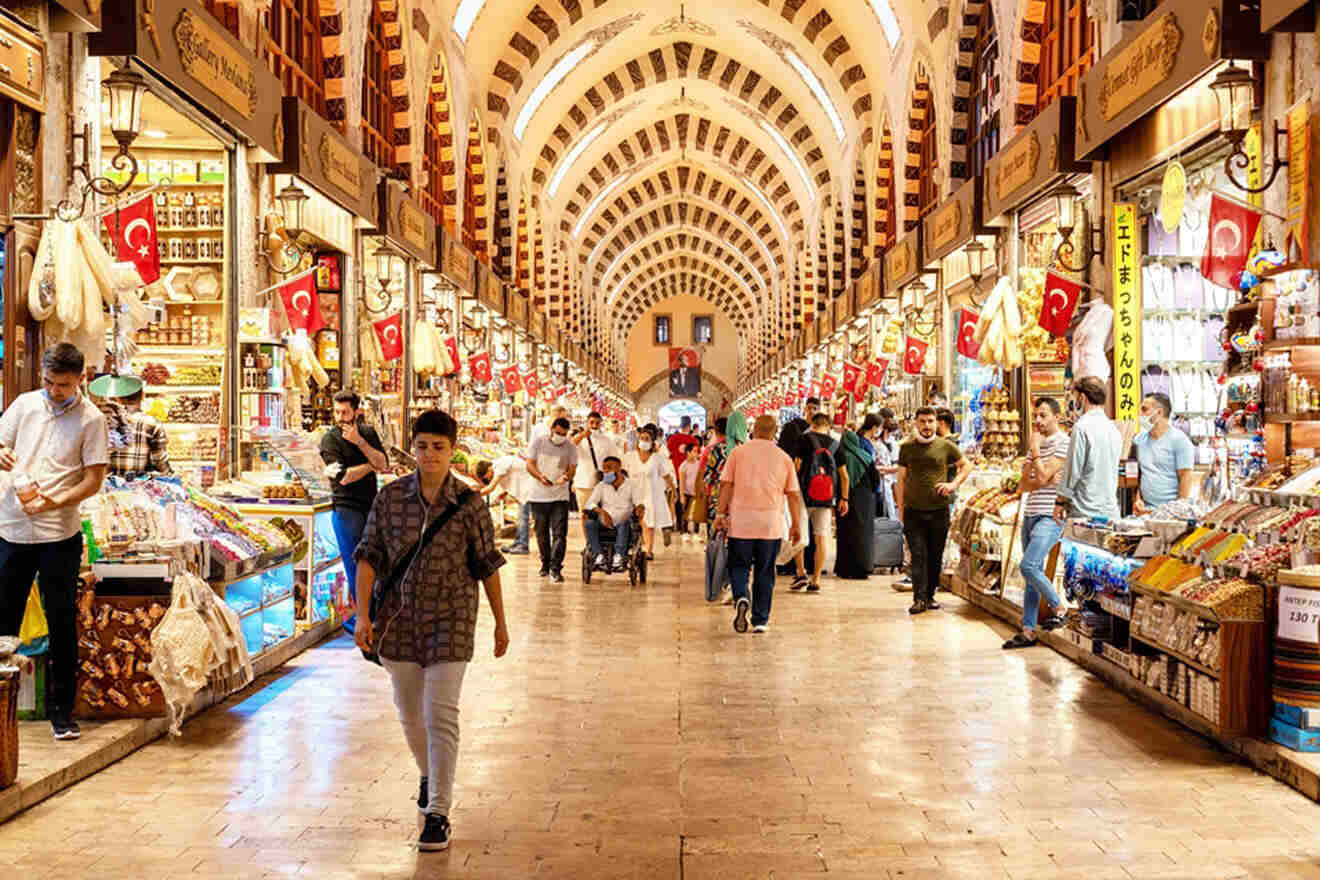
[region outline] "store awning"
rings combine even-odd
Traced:
[[[1103,149],[1107,142],[1207,73],[1218,62],[1229,59],[1265,60],[1269,53],[1269,36],[1262,34],[1260,8],[1247,9],[1233,0],[1167,0],[1147,16],[1141,28],[1118,42],[1079,82],[1076,132],[1077,156],[1092,160],[1105,159]]]
[[[922,271],[924,264],[922,260],[923,232],[920,224],[898,239],[895,243],[885,254],[885,267],[886,297],[897,298],[902,287],[915,280]]]
[[[377,196],[377,181],[380,172],[374,162],[352,146],[334,125],[297,97],[284,97],[282,104],[282,141],[283,151],[281,161],[269,168],[272,173],[287,173],[296,176],[310,185],[348,212],[360,218],[372,228],[379,226],[379,204]]]
[[[1076,111],[1076,98],[1065,96],[1056,99],[1039,113],[1021,132],[987,161],[984,177],[982,216],[985,224],[1002,226],[1007,215],[1033,200],[1070,174],[1091,172],[1090,163],[1075,159]]]
[[[255,161],[266,163],[279,162],[284,154],[281,102],[283,89],[279,79],[213,16],[193,0],[106,0],[102,9],[103,20],[118,23],[112,28],[88,36],[88,51],[93,56],[134,56],[146,67],[247,140],[255,152]]]
[[[44,112],[46,57],[46,49],[44,41],[17,18],[6,11],[0,9],[0,94],[38,112]]]
[[[928,265],[958,250],[972,241],[978,234],[994,233],[982,224],[982,177],[977,177],[963,183],[943,204],[923,218],[924,260]]]
[[[440,272],[461,290],[471,294],[476,292],[475,268],[477,261],[475,257],[456,236],[444,229],[436,228],[437,246],[436,258]]]
[[[410,258],[427,267],[434,266],[437,255],[436,235],[437,225],[429,213],[411,196],[404,182],[394,179],[384,179],[379,182],[377,194],[379,211],[377,231],[394,245],[402,249]],[[471,279],[463,289],[470,295],[475,294],[475,279]]]

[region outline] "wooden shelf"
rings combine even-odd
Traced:
[[[144,390],[149,394],[188,393],[214,392],[218,393],[222,386],[218,383],[213,385],[147,385]]]
[[[1263,350],[1267,350],[1285,349],[1297,347],[1312,346],[1320,346],[1320,337],[1302,337],[1294,339],[1279,339],[1267,341],[1263,345]]]
[[[193,347],[183,345],[140,345],[133,359],[149,356],[162,357],[191,356],[197,359],[223,355],[227,349],[221,348]]]
[[[1267,424],[1272,423],[1284,424],[1295,423],[1320,422],[1320,413],[1292,414],[1281,414],[1265,413],[1265,421]]]
[[[158,224],[157,229],[158,234],[163,233],[214,232],[224,232],[227,227],[219,226],[184,226],[178,227],[166,226],[162,226]]]
[[[1148,646],[1181,662],[1205,674],[1217,679],[1221,676],[1218,671],[1198,661],[1181,651],[1167,646],[1133,630],[1131,634],[1132,640]]]
[[[226,260],[220,259],[179,259],[175,260],[160,260],[161,266],[172,265],[223,265]]]

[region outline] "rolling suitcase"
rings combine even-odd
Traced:
[[[894,519],[876,518],[874,522],[873,571],[887,569],[892,573],[896,573],[902,568],[904,561],[904,536],[902,523]]]

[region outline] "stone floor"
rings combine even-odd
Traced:
[[[416,831],[416,773],[395,720],[385,676],[340,639],[301,656],[255,689],[189,722],[181,739],[157,742],[0,827],[0,864],[31,878],[315,877],[664,878],[1083,878],[1320,878],[1320,805],[1226,757],[1205,741],[1134,704],[1048,649],[1004,653],[1004,628],[954,598],[940,611],[909,620],[906,596],[889,590],[888,578],[852,584],[828,580],[821,595],[777,594],[770,634],[737,636],[728,609],[703,602],[701,549],[677,544],[657,559],[650,584],[631,592],[618,576],[584,587],[571,557],[566,586],[541,583],[526,556],[505,569],[513,648],[502,661],[491,658],[490,618],[484,607],[478,656],[467,676],[453,846],[449,853],[420,855],[410,847]]]

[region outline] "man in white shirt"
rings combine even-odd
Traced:
[[[42,389],[21,394],[0,417],[0,471],[9,472],[0,501],[0,635],[17,637],[35,577],[50,631],[50,718],[55,740],[74,740],[80,737],[79,725],[72,720],[78,659],[76,601],[78,575],[84,551],[80,503],[100,491],[109,461],[106,421],[102,412],[79,392],[85,357],[69,343],[58,343],[45,350],[42,359]]]
[[[529,497],[541,560],[541,577],[551,577],[555,583],[563,583],[562,565],[565,557],[570,488],[577,465],[577,455],[567,436],[571,424],[565,416],[552,422],[551,434],[533,440],[525,455],[527,471],[534,482],[530,488]]]
[[[501,550],[507,555],[528,555],[530,551],[529,545],[531,526],[531,508],[526,492],[517,496],[521,501],[515,542]],[[546,420],[533,426],[530,433],[529,445],[543,437],[548,437],[551,433],[551,426],[558,418],[567,418],[568,410],[561,405],[552,406]],[[526,473],[524,456],[524,474]]]
[[[589,549],[597,567],[603,567],[606,561],[601,542],[602,529],[614,528],[616,532],[613,568],[618,571],[626,568],[625,554],[631,543],[632,517],[634,513],[640,517],[644,514],[645,498],[643,482],[630,480],[621,469],[621,460],[615,456],[609,456],[602,461],[603,479],[595,488],[583,507],[585,528]]]
[[[495,460],[492,464],[489,480],[481,491],[482,496],[488,497],[498,492],[497,501],[506,496],[518,503],[520,512],[514,543],[502,551],[504,554],[525,555],[529,554],[530,524],[527,501],[529,488],[529,478],[526,468],[526,462],[520,455],[506,455]]]
[[[577,449],[578,461],[573,486],[578,499],[579,508],[585,511],[587,501],[591,496],[599,481],[599,474],[603,469],[604,460],[609,457],[618,457],[622,454],[611,439],[602,429],[603,418],[599,412],[593,411],[588,415],[586,427],[573,436],[572,441]]]

